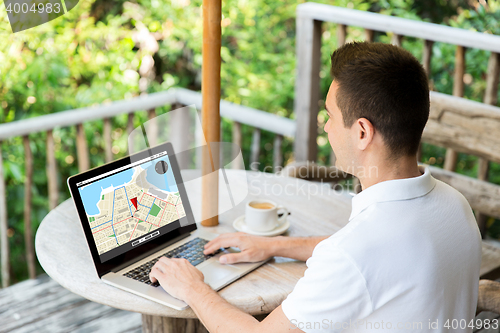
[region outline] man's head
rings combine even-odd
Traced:
[[[333,79],[326,101],[326,108],[330,117],[325,127],[331,145],[337,157],[336,166],[347,171],[350,165],[363,165],[363,161],[370,160],[369,154],[375,154],[387,160],[393,160],[416,155],[423,130],[429,115],[429,93],[427,77],[419,61],[406,50],[389,44],[375,43],[350,43],[336,50],[331,57],[331,72]]]

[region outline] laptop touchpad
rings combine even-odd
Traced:
[[[204,281],[208,284],[213,288],[215,284],[218,284],[222,282],[227,279],[230,275],[237,276],[240,269],[231,265],[224,265],[217,262],[214,262],[205,266],[200,269],[204,276]]]

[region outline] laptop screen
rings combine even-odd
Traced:
[[[186,216],[181,198],[167,152],[163,151],[101,175],[80,182],[76,184],[80,195],[101,263],[111,259],[172,230],[181,227],[179,221]]]

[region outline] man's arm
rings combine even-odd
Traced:
[[[285,315],[280,306],[260,322],[250,315],[245,313],[232,305],[222,298],[203,281],[203,274],[185,259],[169,259],[163,256],[155,265],[150,274],[151,282],[158,280],[164,289],[171,295],[188,303],[205,326],[211,332],[217,332],[222,333],[226,332],[253,333],[258,333],[271,332],[276,333],[289,332],[300,333],[301,331],[291,323]]]
[[[271,332],[276,333],[292,331],[296,333],[303,332],[298,329],[290,322],[281,309],[281,306],[278,307],[261,322],[225,301],[217,293],[207,286],[205,293],[194,293],[187,299],[188,303],[205,326],[211,332],[233,332],[250,333],[257,332],[261,333],[266,332]]]
[[[236,247],[240,249],[240,253],[227,254],[220,257],[221,263],[252,262],[261,261],[273,256],[280,256],[305,261],[310,258],[314,249],[317,244],[330,236],[308,237],[285,237],[281,236],[273,237],[262,237],[250,235],[242,232],[234,233],[223,234],[206,244],[204,252],[206,254],[212,253],[222,247]]]
[[[153,267],[150,274],[151,282],[159,281],[163,288],[171,295],[188,303],[205,326],[211,332],[227,332],[256,333],[271,332],[275,333],[288,332],[301,333],[302,331],[293,325],[285,315],[280,306],[271,313],[261,322],[230,304],[204,283],[203,274],[185,259],[170,259],[163,256]],[[317,244],[329,236],[315,237],[259,237],[240,232],[220,235],[205,245],[205,254],[212,253],[222,247],[238,247],[242,252],[222,255],[219,260],[223,263],[250,262],[260,261],[273,256],[281,256],[305,261],[311,257],[314,248]]]
[[[275,244],[271,256],[278,256],[290,258],[305,261],[311,257],[314,249],[318,243],[330,236],[306,237],[289,237],[277,236],[270,242]]]

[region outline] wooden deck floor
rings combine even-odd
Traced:
[[[0,332],[49,332],[53,333],[62,332],[142,332],[141,314],[124,311],[89,301],[63,288],[56,282],[46,275],[41,275],[37,279],[24,281],[5,289],[0,289]]]
[[[24,281],[5,289],[0,289],[0,332],[13,332],[17,333],[24,332],[48,332],[52,333],[67,332],[100,332],[111,333],[126,332],[135,333],[142,332],[141,314],[116,309],[87,300],[65,289],[56,282],[46,275],[41,275],[37,279]],[[500,318],[497,314],[483,312],[476,318],[487,319]],[[487,333],[500,332],[500,329],[483,329],[475,332],[480,333]]]

